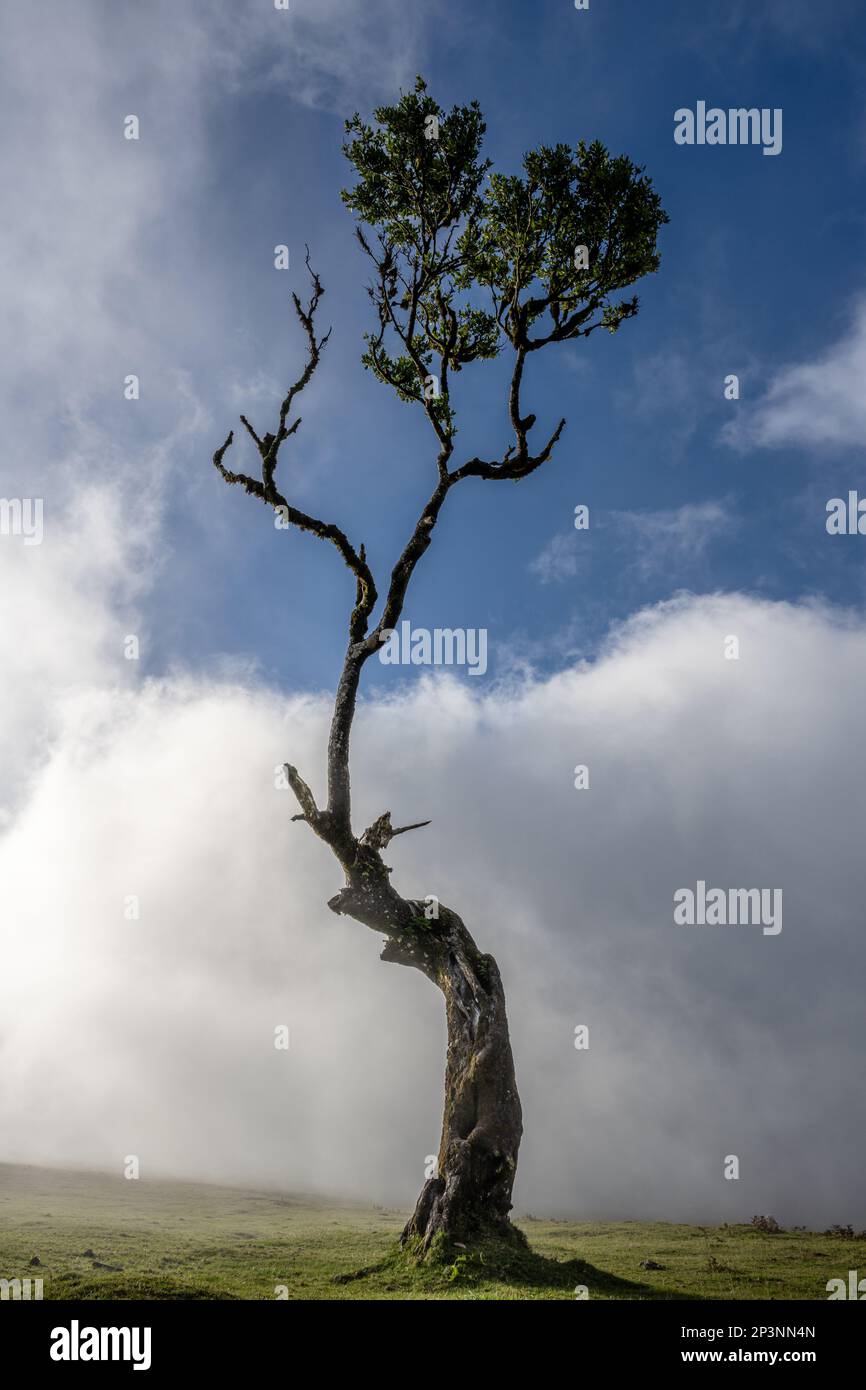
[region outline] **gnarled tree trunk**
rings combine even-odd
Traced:
[[[522,1124],[501,979],[494,957],[480,952],[458,914],[440,905],[437,918],[427,920],[422,902],[403,899],[392,889],[378,854],[362,847],[361,868],[347,872],[348,886],[329,903],[335,912],[347,914],[388,936],[381,959],[418,968],[440,988],[445,1000],[448,1036],[443,1124],[436,1176],[427,1179],[401,1238],[404,1246],[418,1240],[421,1254],[426,1254],[437,1236],[463,1245],[482,1235],[517,1236],[509,1218]]]
[[[417,1236],[425,1253],[437,1234],[464,1244],[484,1232],[507,1233],[510,1225],[508,1216],[522,1130],[521,1107],[517,1090],[501,979],[494,957],[478,953],[461,922],[455,919],[474,956],[445,951],[436,980],[445,996],[448,1036],[444,1109],[437,1175],[427,1180],[403,1234],[403,1242]]]

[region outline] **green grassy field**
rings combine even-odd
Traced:
[[[464,1255],[445,1267],[418,1270],[393,1250],[406,1213],[306,1197],[177,1182],[130,1181],[105,1175],[0,1165],[0,1278],[42,1277],[45,1299],[274,1299],[281,1285],[289,1299],[574,1299],[576,1285],[586,1285],[591,1299],[826,1299],[826,1281],[858,1268],[866,1274],[866,1240],[801,1232],[766,1235],[748,1226],[702,1227],[663,1223],[551,1221],[517,1217],[532,1249],[506,1270],[495,1251]],[[644,1260],[663,1266],[659,1269],[641,1269]]]

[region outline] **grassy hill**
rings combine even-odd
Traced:
[[[854,1268],[866,1272],[866,1240],[802,1232],[767,1235],[749,1226],[700,1227],[665,1223],[551,1221],[517,1217],[532,1246],[516,1268],[502,1269],[496,1251],[462,1256],[446,1269],[417,1270],[394,1252],[394,1241],[405,1219],[404,1212],[306,1197],[179,1182],[131,1181],[100,1174],[0,1165],[0,1278],[43,1277],[45,1299],[274,1299],[280,1286],[289,1299],[574,1299],[576,1285],[586,1285],[591,1299],[826,1299],[826,1282]],[[643,1269],[641,1261],[652,1261],[662,1269]]]

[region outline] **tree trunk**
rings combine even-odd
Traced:
[[[510,1235],[509,1213],[522,1129],[521,1107],[517,1090],[501,978],[493,956],[477,954],[471,964],[453,954],[444,961],[437,981],[445,997],[448,1037],[443,1124],[438,1160],[438,1174],[426,1181],[402,1237],[403,1243],[419,1237],[425,1254],[437,1235],[465,1245],[483,1233]]]
[[[421,969],[441,990],[445,1000],[448,1037],[443,1124],[436,1176],[427,1180],[400,1240],[405,1245],[420,1241],[420,1252],[426,1255],[436,1237],[465,1245],[485,1234],[520,1240],[509,1219],[522,1125],[501,977],[493,956],[480,953],[458,914],[440,905],[438,919],[427,920],[424,903],[403,899],[375,874],[354,883],[331,900],[330,907],[389,935],[381,959]]]

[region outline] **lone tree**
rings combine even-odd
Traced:
[[[444,1112],[437,1176],[426,1180],[401,1243],[418,1255],[491,1236],[521,1241],[509,1218],[522,1124],[501,979],[494,957],[481,952],[457,912],[442,905],[429,921],[423,901],[401,896],[382,857],[394,837],[419,825],[394,827],[387,811],[358,836],[352,826],[349,756],[350,738],[361,672],[399,622],[414,569],[431,544],[441,508],[456,488],[470,480],[518,482],[549,460],[566,424],[561,419],[535,453],[529,439],[537,419],[521,402],[526,361],[549,345],[584,339],[601,327],[613,332],[638,313],[638,298],[617,298],[617,293],[658,268],[657,235],[667,217],[648,177],[625,156],[612,158],[601,143],[542,147],[525,155],[522,175],[495,174],[481,153],[485,124],[476,101],[445,114],[419,77],[413,91],[375,112],[373,125],[356,115],[347,122],[344,152],[358,179],[341,197],[358,221],[356,235],[373,268],[369,290],[376,326],[365,337],[364,365],[404,401],[421,407],[435,436],[435,485],[392,572],[377,616],[378,590],[362,544],[356,546],[339,526],[308,514],[289,503],[277,486],[278,454],[302,423],[292,410],[317,368],[331,330],[318,337],[316,321],[324,286],[306,258],[313,289],[306,306],[293,294],[293,306],[307,339],[306,364],[281,403],[274,430],[259,436],[246,416],[239,417],[261,457],[260,478],[230,471],[224,460],[234,438],[231,431],[212,459],[226,482],[242,486],[293,525],[333,544],[354,577],[355,597],[348,624],[348,643],[336,693],[327,751],[327,803],[321,807],[296,767],[286,764],[286,775],[305,822],[336,855],[346,881],[327,906],[386,936],[381,960],[420,969],[444,994],[448,1033]],[[514,439],[499,457],[454,460],[457,428],[452,378],[470,364],[495,358],[505,350],[511,362],[508,409]]]

